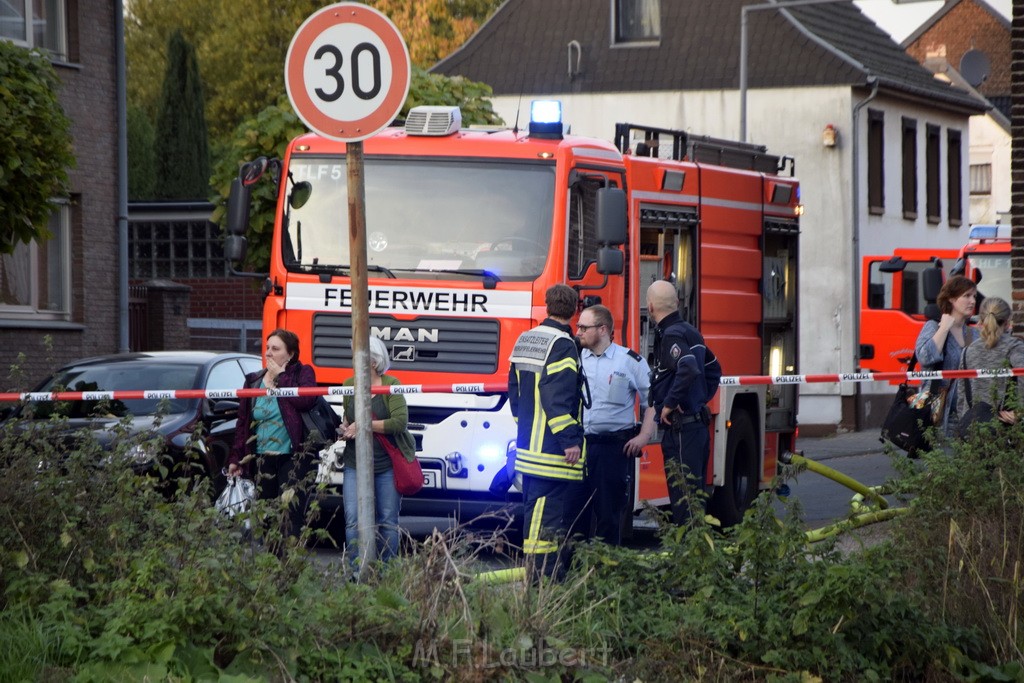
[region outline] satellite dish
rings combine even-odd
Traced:
[[[975,49],[971,49],[964,53],[960,61],[959,72],[971,86],[976,88],[984,82],[990,74],[990,61],[987,55],[982,51]]]

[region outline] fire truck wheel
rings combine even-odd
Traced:
[[[757,490],[758,478],[757,468],[758,464],[757,445],[754,427],[748,414],[741,412],[734,416],[727,437],[724,485],[716,489],[710,501],[709,510],[725,526],[735,525],[741,521],[744,513],[753,500]]]

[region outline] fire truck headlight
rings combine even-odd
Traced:
[[[485,444],[478,449],[477,453],[481,461],[486,461],[490,462],[497,461],[502,461],[506,456],[506,452],[502,451],[499,445],[495,444]]]

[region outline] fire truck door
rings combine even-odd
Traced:
[[[675,284],[679,297],[679,310],[683,320],[697,325],[696,249],[696,210],[692,207],[649,207],[641,206],[640,253],[640,329],[641,335],[640,352],[648,357],[653,351],[653,321],[649,320],[646,298],[647,287],[656,280],[667,280]]]

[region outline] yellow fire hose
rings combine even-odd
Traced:
[[[805,466],[809,470],[822,475],[852,490],[866,498],[871,498],[883,510],[889,507],[888,501],[871,487],[866,486],[846,475],[816,461],[808,459],[797,453],[786,451],[779,458],[785,463]]]
[[[815,543],[838,534],[868,525],[890,520],[908,511],[908,508],[889,508],[889,502],[883,497],[884,487],[873,487],[867,486],[834,469],[796,453],[786,451],[780,456],[780,460],[785,463],[803,466],[807,469],[832,480],[854,491],[851,507],[855,512],[861,509],[865,511],[821,528],[807,531],[806,536],[808,543]],[[486,583],[508,583],[525,578],[525,567],[515,567],[481,573],[477,575],[476,580]],[[874,509],[864,501],[872,502],[879,509]]]

